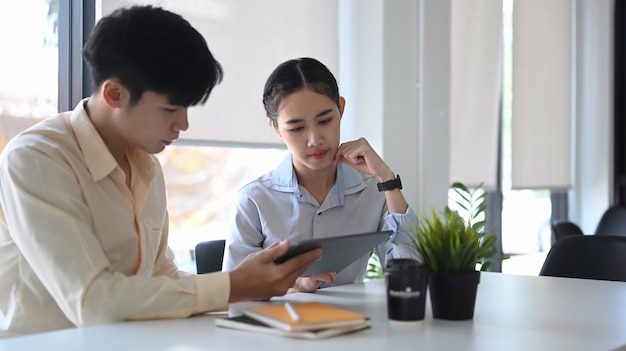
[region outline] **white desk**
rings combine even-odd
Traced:
[[[183,351],[208,350],[309,350],[322,351],[341,350],[345,351],[432,350],[626,350],[626,283],[559,278],[483,273],[479,287],[474,319],[470,321],[454,321],[434,320],[430,312],[430,304],[427,300],[426,319],[422,325],[410,327],[394,327],[387,321],[384,281],[377,281],[322,290],[315,294],[298,294],[283,298],[292,301],[319,301],[337,305],[367,314],[372,320],[372,329],[319,341],[301,340],[214,327],[214,319],[219,317],[206,315],[180,320],[129,322],[73,329],[0,340],[0,350],[160,350]],[[231,310],[238,310],[247,304],[234,304]]]

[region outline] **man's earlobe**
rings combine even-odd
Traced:
[[[111,78],[102,83],[100,95],[106,103],[115,108],[119,107],[123,99],[123,95],[124,91],[123,86],[119,80]]]

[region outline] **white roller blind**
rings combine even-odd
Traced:
[[[572,41],[572,0],[524,0],[514,1],[513,14],[513,84],[512,147],[512,188],[567,188],[571,187],[570,154],[571,141]]]
[[[101,0],[103,16],[118,7],[137,3],[157,5],[182,15],[203,34],[213,54],[223,66],[225,72],[223,82],[215,88],[205,106],[190,108],[189,115],[190,129],[181,135],[181,139],[195,141],[283,145],[268,125],[262,103],[262,96],[265,80],[276,66],[286,60],[306,56],[314,57],[323,62],[338,76],[337,0],[155,0],[149,1]]]
[[[497,183],[499,110],[501,88],[502,26],[502,1],[466,0],[452,0],[451,48],[450,143],[451,147],[450,168],[450,182],[460,181],[471,187],[483,183],[486,189],[494,189]]]

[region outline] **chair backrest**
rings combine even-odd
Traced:
[[[607,235],[626,236],[626,206],[613,206],[608,209],[602,216],[600,220],[596,229],[595,234],[600,235]]]
[[[550,276],[618,281],[626,281],[626,237],[616,236],[583,235],[579,236],[568,236],[559,240],[553,245],[546,258],[539,275],[544,276]]]
[[[197,273],[201,274],[221,271],[225,247],[225,240],[221,239],[222,240],[212,240],[198,243],[195,248],[195,254]]]
[[[576,224],[568,220],[556,220],[551,222],[551,224],[554,241],[555,242],[567,236],[574,235],[584,235],[582,229]]]

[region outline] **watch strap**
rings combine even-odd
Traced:
[[[386,191],[396,189],[402,189],[402,185],[401,180],[399,175],[397,175],[396,178],[391,180],[380,183],[377,183],[378,189],[380,191]]]

